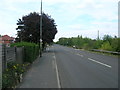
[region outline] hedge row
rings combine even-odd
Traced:
[[[36,43],[22,42],[17,42],[19,43],[15,43],[11,44],[11,47],[24,47],[24,60],[22,61],[32,63],[37,57],[39,54],[39,45],[35,44]]]

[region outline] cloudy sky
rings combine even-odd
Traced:
[[[120,0],[43,0],[43,10],[44,12],[49,14],[53,18],[54,18],[57,25],[58,32],[55,38],[55,42],[56,41],[61,37],[75,37],[79,35],[81,35],[84,37],[95,38],[93,39],[97,38],[97,33],[99,29],[101,39],[104,36],[102,35],[108,34],[114,36],[114,35],[118,36],[118,1]],[[31,12],[40,12],[40,0],[0,0],[1,1],[0,4],[0,34],[5,35],[3,34],[7,34],[11,36],[15,36],[16,33],[17,35],[16,29],[17,25],[16,24],[18,19],[25,15],[27,15]]]

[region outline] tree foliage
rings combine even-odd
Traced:
[[[16,28],[17,32],[17,36],[16,40],[17,42],[24,41],[28,42],[39,43],[40,39],[40,19],[41,15],[37,14],[39,13],[34,12],[32,13],[31,13],[27,15],[22,17],[22,19],[17,20],[17,23],[18,27]],[[48,44],[52,42],[53,42],[53,40],[57,31],[56,25],[54,19],[52,18],[48,15],[44,13],[42,15],[42,38],[43,44],[48,43]]]
[[[57,43],[62,45],[71,46],[73,47],[74,45],[76,48],[83,49],[88,49],[86,50],[93,49],[100,49],[104,50],[115,51],[120,52],[120,46],[119,48],[120,44],[119,41],[120,43],[120,38],[117,38],[115,35],[114,39],[112,36],[108,35],[104,35],[103,39],[99,40],[101,39],[93,39],[95,40],[86,37],[84,38],[81,36],[69,38],[60,38],[58,42]]]

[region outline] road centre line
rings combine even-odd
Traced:
[[[79,56],[83,57],[83,55],[77,54]]]
[[[90,58],[87,59],[91,61],[92,61],[105,66],[109,68],[112,68],[112,66],[106,64],[95,60]],[[84,56],[78,53],[76,55],[83,57]],[[72,51],[68,51],[70,52],[74,54]],[[69,50],[64,50],[67,51]]]
[[[107,67],[112,68],[112,66],[108,65],[103,63],[90,58],[87,58],[90,60],[99,64],[103,65]]]

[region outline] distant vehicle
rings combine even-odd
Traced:
[[[74,48],[76,48],[75,44],[73,47]]]

